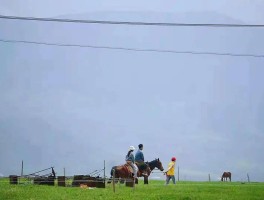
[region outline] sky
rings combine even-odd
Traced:
[[[261,0],[234,0],[230,1],[226,0],[219,1],[203,0],[197,0],[199,1],[191,0],[187,1],[181,0],[169,0],[163,1],[159,0],[153,1],[147,0],[142,2],[138,0],[132,1],[113,0],[109,1],[105,0],[98,0],[93,2],[80,0],[68,0],[67,2],[60,0],[53,1],[53,0],[40,1],[28,0],[1,0],[1,13],[4,15],[35,16],[44,17],[50,17],[60,15],[81,13],[84,12],[113,11],[142,11],[175,12],[202,12],[206,11],[217,12],[237,18],[250,23],[259,23],[263,22],[264,13],[262,12],[264,8],[264,2]]]
[[[263,58],[142,52],[100,49],[35,45],[0,42],[0,175],[20,174],[22,159],[24,163],[24,174],[30,173],[53,166],[58,175],[62,175],[65,167],[66,175],[85,174],[102,169],[105,159],[107,175],[112,166],[125,163],[124,158],[130,145],[144,144],[144,152],[147,162],[159,157],[165,169],[172,156],[177,157],[177,166],[180,170],[180,180],[207,181],[209,173],[212,181],[218,181],[223,171],[232,171],[234,181],[246,181],[248,173],[252,181],[264,181],[263,163],[264,99]],[[20,21],[0,19],[0,39],[10,39],[58,43],[150,49],[251,54],[264,54],[263,29],[243,28],[155,27],[57,23]],[[21,1],[0,0],[0,15],[9,15],[39,17],[51,17],[62,16],[66,18],[168,22],[223,23],[247,23],[264,24],[264,2],[241,0],[215,2],[211,1],[137,1],[130,2],[120,1],[67,1],[32,1],[27,0]],[[166,179],[161,173],[154,173],[151,177]]]

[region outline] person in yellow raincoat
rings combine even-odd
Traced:
[[[171,178],[174,185],[175,184],[176,184],[175,177],[174,173],[175,174],[176,158],[177,157],[173,157],[172,156],[171,161],[168,165],[168,169],[163,173],[166,174],[166,181],[165,185],[168,185],[170,181]]]

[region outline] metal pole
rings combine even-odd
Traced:
[[[64,178],[66,173],[65,172],[65,166],[64,169]]]
[[[247,177],[249,183],[250,181],[249,174],[247,172]]]
[[[104,185],[106,183],[105,170],[105,159],[104,162]]]
[[[208,174],[209,179],[209,183],[211,181],[210,174]]]
[[[31,175],[33,175],[40,172],[45,171],[54,167],[49,167],[51,168],[44,169],[40,171],[35,172],[30,174],[28,174],[28,176]]]
[[[178,167],[178,182],[179,180],[179,165]]]
[[[23,161],[22,159],[22,163],[21,174],[21,178],[23,175]]]

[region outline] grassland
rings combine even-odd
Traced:
[[[264,200],[264,183],[246,183],[242,184],[238,182],[179,182],[175,185],[171,184],[167,186],[164,185],[164,181],[150,181],[149,185],[144,185],[141,180],[138,186],[136,185],[135,189],[127,187],[123,184],[117,184],[115,194],[113,191],[112,185],[108,184],[105,189],[96,188],[94,189],[85,189],[77,187],[42,186],[29,184],[10,185],[8,179],[0,179],[0,199],[3,200],[15,199],[20,200],[48,200],[46,199],[55,200],[81,200],[94,199],[98,200],[102,199],[117,200],[126,199],[145,200],[149,199],[158,200],[168,200],[172,199],[187,200]]]

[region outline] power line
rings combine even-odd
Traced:
[[[0,19],[17,20],[41,21],[52,22],[74,23],[98,24],[119,25],[150,26],[181,26],[202,27],[216,27],[237,28],[264,28],[264,24],[218,24],[198,23],[173,23],[153,22],[141,22],[121,21],[109,21],[89,20],[69,19],[48,18],[25,17],[14,16],[10,16],[0,15]]]
[[[208,55],[223,56],[242,57],[247,57],[264,58],[264,54],[245,54],[229,53],[209,52],[188,51],[165,50],[155,49],[148,49],[130,48],[122,47],[102,46],[86,45],[74,44],[56,43],[38,42],[34,41],[18,40],[8,40],[0,39],[0,42],[11,43],[22,43],[26,44],[43,45],[51,46],[66,47],[72,47],[89,48],[98,49],[117,50],[129,51],[142,52],[148,52],[165,53],[184,54]]]

